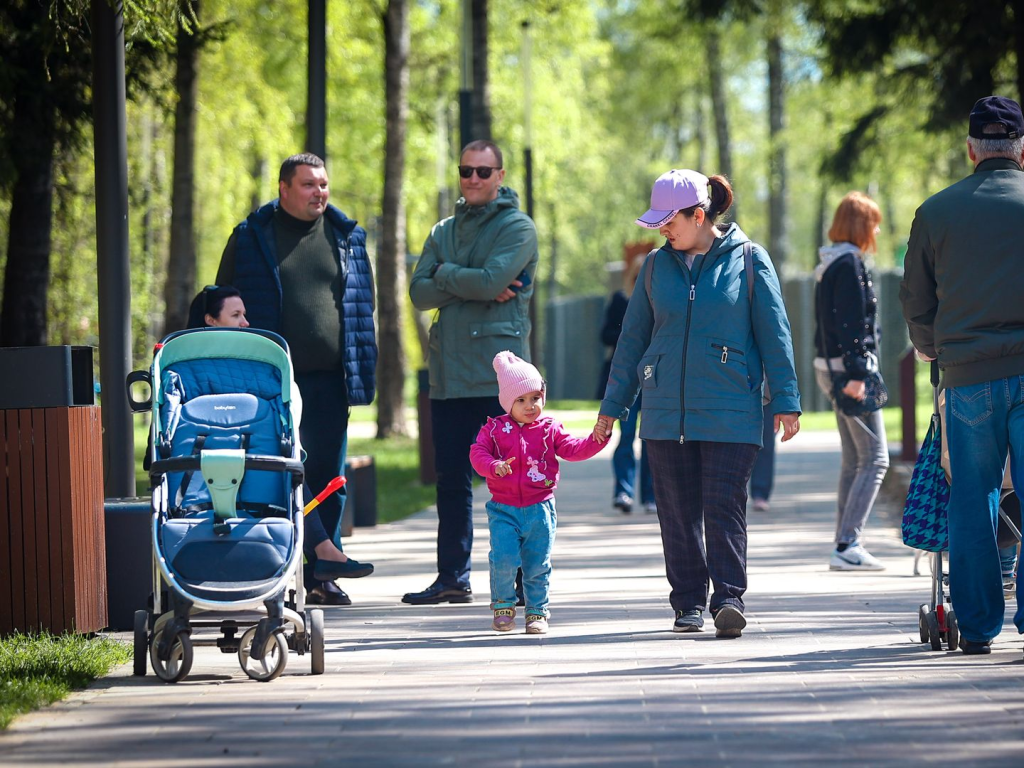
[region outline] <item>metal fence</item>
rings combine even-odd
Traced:
[[[560,297],[548,303],[545,309],[543,359],[550,397],[554,399],[591,399],[595,397],[605,353],[599,338],[606,298],[598,296]],[[783,294],[792,328],[796,368],[804,411],[828,410],[825,398],[816,385],[813,369],[815,323],[814,318],[814,274],[804,273],[783,279]],[[880,354],[882,375],[889,387],[891,406],[899,406],[898,366],[900,357],[910,343],[898,299],[902,270],[875,270],[875,290],[879,300]]]

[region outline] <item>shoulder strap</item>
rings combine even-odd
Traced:
[[[645,260],[643,267],[645,271],[645,288],[649,301],[653,306],[652,291],[652,279],[654,263],[656,255],[659,249],[652,249],[649,253]]]
[[[747,281],[747,285],[748,301],[752,304],[754,291],[754,275],[752,255],[752,246],[750,241],[743,242],[743,254],[745,270]]]

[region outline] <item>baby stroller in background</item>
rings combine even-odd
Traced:
[[[178,682],[190,674],[194,644],[215,644],[225,653],[237,653],[242,670],[253,680],[272,681],[284,671],[289,649],[303,655],[310,652],[312,674],[324,672],[324,635],[322,610],[305,611],[302,578],[303,505],[302,496],[303,469],[292,409],[293,382],[287,345],[278,335],[261,331],[220,328],[183,331],[169,335],[157,348],[150,372],[135,371],[127,377],[132,411],[152,410],[151,457],[153,584],[151,609],[135,612],[134,674],[145,675],[147,653],[154,672],[164,682]],[[149,382],[152,394],[147,402],[134,401],[130,393],[133,382]],[[203,641],[192,638],[195,628],[216,628],[221,636]]]
[[[921,643],[930,643],[932,650],[941,650],[944,642],[949,650],[958,649],[959,633],[956,617],[948,595],[949,575],[945,570],[943,551],[931,552],[930,564],[931,576],[931,603],[919,605],[918,616]],[[1005,468],[999,504],[999,527],[997,533],[997,546],[1002,548],[1021,541],[1021,505],[1011,481],[1009,457]],[[939,392],[939,372],[937,362],[931,362],[931,381],[933,388],[934,415],[938,417],[941,427],[941,465],[948,483],[952,484],[947,437],[945,410],[945,391]],[[919,575],[918,562],[925,551],[919,550],[915,553],[914,574]]]

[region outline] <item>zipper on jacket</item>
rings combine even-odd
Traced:
[[[727,346],[714,343],[710,344],[713,349],[721,350],[722,352],[720,361],[724,364],[728,362],[728,357],[730,353],[735,355],[744,356],[744,352],[735,348],[731,348]]]
[[[679,444],[685,443],[685,377],[687,361],[687,352],[693,304],[695,300],[695,288],[704,264],[704,260],[707,254],[702,254],[701,261],[696,277],[691,277],[691,271],[687,270],[688,279],[690,283],[689,299],[687,305],[686,328],[683,345],[680,384],[680,430]]]

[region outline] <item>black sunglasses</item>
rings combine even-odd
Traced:
[[[485,180],[489,178],[495,170],[501,170],[500,166],[496,168],[484,166],[476,167],[459,165],[458,169],[460,177],[464,179],[470,179],[475,171],[480,180]]]
[[[210,311],[210,303],[211,295],[216,293],[221,287],[217,285],[208,285],[203,288],[204,302],[204,314],[212,314]]]

